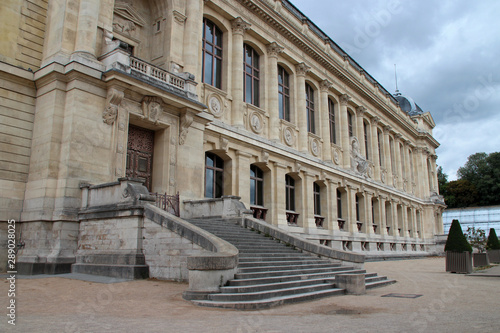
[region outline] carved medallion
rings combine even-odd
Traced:
[[[385,172],[382,172],[381,175],[381,179],[382,183],[385,183],[386,181],[386,176]]]
[[[263,128],[263,121],[261,115],[256,112],[253,112],[250,117],[250,125],[253,131],[258,134],[262,132]]]
[[[294,143],[294,135],[293,130],[289,127],[285,127],[283,135],[285,143],[290,146],[292,146]]]
[[[333,158],[334,163],[337,165],[339,165],[340,161],[340,154],[338,150],[339,149],[334,149]]]
[[[208,102],[210,112],[216,117],[218,118],[222,116],[223,114],[223,110],[221,104],[221,102],[219,98],[213,95],[209,98],[209,104]]]
[[[313,138],[313,139],[310,140],[310,147],[311,151],[314,156],[318,156],[319,154],[319,144],[318,140]]]

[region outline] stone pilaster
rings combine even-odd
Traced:
[[[348,123],[348,113],[347,106],[351,98],[348,94],[344,94],[340,96],[340,114],[341,120],[340,118],[341,124],[341,145],[343,152],[343,162],[344,168],[350,168],[350,143]]]
[[[202,66],[199,65],[199,51],[201,48],[201,40],[199,36],[202,29],[204,0],[186,0],[186,16],[184,32],[184,50],[183,55],[184,67],[184,71],[195,75],[199,82],[202,76],[201,70]]]
[[[243,70],[244,48],[243,38],[245,31],[250,28],[250,23],[245,22],[240,16],[232,21],[232,75],[232,124],[237,127],[244,128],[244,123],[243,116],[244,112],[243,107],[243,85],[244,75]]]
[[[279,106],[278,73],[278,55],[285,49],[279,45],[275,42],[273,42],[267,46],[268,60],[268,82],[269,86],[267,90],[269,91],[268,98],[269,126],[269,138],[274,141],[279,141],[279,131],[280,125],[279,110]]]
[[[366,158],[366,151],[364,133],[364,117],[366,110],[365,106],[360,106],[356,108],[356,125],[357,129],[356,131],[356,135],[359,141],[360,148],[362,156]],[[371,159],[371,155],[369,154],[370,155],[370,159]]]
[[[376,180],[380,180],[380,170],[381,172],[380,164],[381,164],[379,159],[378,136],[378,128],[377,126],[379,119],[378,117],[374,117],[372,118],[371,119],[371,153],[370,158],[373,162],[374,166],[374,179]]]
[[[74,52],[84,53],[95,59],[96,57],[97,28],[100,6],[100,0],[86,0],[84,1],[80,1],[79,7],[77,28],[76,33],[76,38]]]
[[[320,120],[321,135],[323,142],[323,160],[328,161],[332,161],[331,149],[330,126],[329,118],[328,99],[328,91],[332,84],[329,80],[322,81],[320,86],[321,90],[320,97],[320,106],[318,111],[320,116],[319,118]]]
[[[299,138],[298,147],[300,151],[304,152],[308,152],[308,142],[307,115],[306,103],[305,86],[305,76],[311,68],[304,63],[301,63],[296,66],[296,80],[297,84],[296,89],[297,119],[297,123],[299,130]]]
[[[390,133],[391,127],[389,126],[385,126],[384,129],[384,138],[383,142],[384,146],[383,153],[384,151],[384,159],[385,163],[384,164],[386,172],[386,179],[385,183],[388,185],[392,185],[393,184],[392,177],[392,163],[391,159],[390,138]]]

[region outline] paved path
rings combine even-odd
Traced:
[[[187,284],[152,280],[132,281],[116,283],[100,283],[57,277],[18,279],[16,285],[17,325],[13,327],[7,324],[6,308],[8,283],[4,278],[0,285],[0,332],[210,332],[375,332],[500,332],[500,277],[478,277],[444,272],[444,258],[429,258],[424,259],[366,263],[366,269],[399,280],[396,284],[373,290],[362,296],[339,296],[315,301],[284,306],[268,310],[247,312],[197,307],[182,299],[181,294],[187,288]],[[500,265],[490,270],[495,276]],[[390,294],[397,297],[382,297]]]

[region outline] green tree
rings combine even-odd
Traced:
[[[481,152],[469,156],[467,162],[463,167],[459,168],[457,174],[460,180],[465,180],[471,183],[476,188],[478,195],[477,201],[474,205],[485,206],[496,205],[500,204],[500,152],[497,152],[488,154]],[[464,206],[456,206],[459,207],[466,207]],[[449,189],[450,184],[447,185]]]
[[[447,183],[445,192],[443,194],[445,201],[449,208],[456,208],[467,207],[471,206],[478,205],[479,200],[479,196],[478,191],[474,185],[469,180],[461,180],[452,181]]]
[[[500,249],[500,242],[496,234],[496,232],[494,228],[490,228],[490,230],[488,238],[486,244],[486,248],[490,250],[493,250]]]
[[[437,170],[437,176],[438,180],[439,192],[441,195],[444,195],[446,191],[446,187],[448,182],[448,176],[447,174],[443,172],[443,170],[441,166],[439,166]]]
[[[452,222],[447,239],[445,246],[445,251],[456,252],[472,252],[472,248],[464,235],[459,221],[455,219]]]

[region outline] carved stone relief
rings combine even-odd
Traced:
[[[150,121],[155,123],[157,122],[160,115],[163,111],[163,102],[160,97],[150,96],[145,96],[142,102],[142,106],[143,116]]]
[[[293,146],[295,142],[295,137],[293,129],[287,126],[288,127],[285,127],[283,132],[283,136],[285,143],[289,146]]]
[[[113,124],[117,118],[119,106],[124,96],[124,92],[113,88],[109,88],[107,94],[107,100],[105,109],[102,114],[103,122],[109,125]]]
[[[209,110],[214,116],[214,117],[219,118],[223,116],[224,112],[221,99],[218,95],[213,94],[208,98],[208,102]]]
[[[179,144],[182,145],[186,142],[185,141],[189,128],[191,125],[193,121],[193,116],[189,111],[185,110],[184,110],[181,115],[180,125]]]
[[[252,131],[258,134],[262,133],[262,132],[264,128],[264,120],[263,120],[261,115],[257,112],[252,112],[250,115],[249,121]]]
[[[336,165],[339,165],[340,163],[341,153],[338,149],[334,149],[333,154],[333,160]]]
[[[355,137],[351,137],[350,139],[351,155],[351,168],[355,170],[355,171],[364,175],[368,175],[369,164],[361,153],[358,139]]]
[[[312,154],[317,157],[319,154],[320,148],[320,144],[318,140],[314,138],[311,138],[310,141],[310,149]]]

